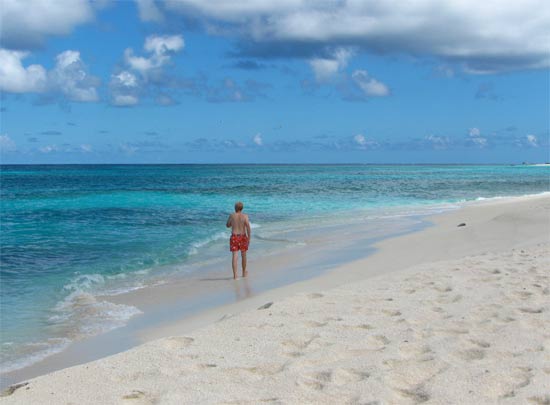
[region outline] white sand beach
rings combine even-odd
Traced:
[[[332,270],[319,277],[267,292],[202,314],[197,318],[168,323],[147,333],[147,339],[160,338],[115,355],[61,370],[14,385],[0,399],[1,404],[104,404],[263,403],[304,404],[308,403],[369,404],[550,404],[550,195],[536,197],[514,198],[480,202],[432,218],[433,226],[418,232],[382,241],[373,255]]]

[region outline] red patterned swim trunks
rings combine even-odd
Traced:
[[[231,252],[242,251],[247,251],[248,249],[249,241],[248,237],[244,234],[232,234],[230,238],[230,250]]]

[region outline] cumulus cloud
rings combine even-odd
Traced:
[[[258,146],[262,146],[263,144],[263,140],[262,135],[261,133],[257,133],[253,138],[253,143]]]
[[[157,6],[154,0],[136,0],[136,2],[138,9],[139,16],[141,21],[148,22],[160,22],[164,20],[163,16],[161,12]]]
[[[477,146],[481,148],[486,147],[488,143],[486,138],[480,137],[476,137],[478,138],[473,138],[471,139],[473,143]]]
[[[476,137],[480,136],[480,130],[478,128],[474,127],[469,129],[469,136],[472,137]]]
[[[173,54],[183,49],[185,44],[182,35],[163,36],[157,35],[150,35],[145,40],[143,48],[147,56],[136,56],[132,48],[127,48],[124,52],[124,57],[125,69],[111,75],[109,86],[111,97],[111,104],[118,106],[132,106],[138,104],[140,100],[140,96],[147,92],[147,85],[162,85],[164,78],[164,72],[163,68],[170,63]],[[169,105],[174,104],[173,99],[167,95],[158,95],[157,102],[162,105]]]
[[[24,67],[21,61],[29,55],[28,52],[14,51],[4,49],[0,49],[0,90],[13,93],[44,92],[47,86],[47,75],[46,70],[43,66],[35,64]]]
[[[109,84],[111,95],[111,103],[117,106],[129,106],[136,105],[139,101],[139,97],[140,87],[138,83],[138,78],[132,73],[128,71],[123,71],[119,73],[111,75],[111,80]]]
[[[381,97],[386,96],[390,94],[389,88],[383,83],[370,76],[366,70],[355,70],[351,76],[354,82],[364,94],[365,96],[372,97]]]
[[[184,46],[184,38],[180,35],[164,36],[152,35],[146,38],[144,45],[144,49],[150,56],[134,56],[134,52],[132,48],[127,48],[124,53],[125,62],[129,68],[139,72],[145,77],[153,70],[160,68],[170,62],[171,56],[172,54],[181,50]]]
[[[78,25],[91,21],[94,16],[94,2],[87,0],[57,0],[53,1],[33,0],[2,0],[0,11],[0,19],[2,42],[3,47],[11,49],[29,49],[42,45],[46,37],[50,35],[67,35]]]
[[[527,144],[533,147],[538,147],[538,140],[536,136],[531,134],[527,134],[526,137]]]
[[[330,58],[313,58],[309,60],[310,66],[312,67],[315,77],[318,82],[325,82],[331,79],[340,71],[347,66],[348,61],[353,54],[352,50],[345,48],[337,48],[332,54]]]
[[[356,143],[361,146],[365,146],[366,144],[366,140],[365,136],[361,134],[356,134],[358,135],[355,135],[353,139],[354,139],[355,143]]]
[[[479,148],[484,148],[488,146],[488,140],[487,138],[482,136],[481,133],[480,129],[476,127],[473,127],[468,130],[469,139],[466,140],[466,144],[475,146]]]
[[[41,153],[47,154],[60,151],[60,148],[55,144],[51,144],[53,145],[47,145],[43,146],[38,149]]]
[[[438,150],[443,150],[448,149],[451,143],[450,139],[445,136],[429,135],[424,138],[426,142],[430,145],[431,148]]]
[[[17,151],[17,147],[15,142],[7,135],[0,135],[0,151],[3,152],[13,152]]]
[[[57,55],[56,60],[56,64],[54,68],[49,74],[49,78],[50,86],[59,91],[70,100],[82,102],[92,102],[98,100],[97,88],[100,84],[100,80],[97,78],[88,74],[87,69],[81,59],[78,51],[68,50]]]
[[[42,93],[61,94],[65,99],[82,102],[98,101],[97,87],[101,84],[99,79],[89,74],[86,66],[81,59],[79,51],[67,50],[57,55],[54,68],[48,71],[41,65],[31,65],[25,68],[21,61],[29,54],[25,52],[0,49],[0,90],[12,93]]]
[[[362,134],[358,134],[353,137],[353,143],[356,149],[366,150],[369,149],[375,149],[380,147],[380,143],[372,139],[369,139]],[[340,148],[343,146],[341,141],[339,144]]]
[[[446,61],[462,63],[466,72],[480,74],[525,69],[536,69],[550,66],[548,43],[550,20],[550,11],[545,0],[482,2],[475,0],[430,0],[411,2],[382,2],[378,0],[346,1],[331,0],[319,2],[304,0],[289,0],[270,2],[263,0],[210,2],[198,0],[179,0],[166,3],[166,7],[187,17],[202,21],[211,33],[238,36],[241,40],[239,54],[262,57],[300,57],[308,59],[319,57],[328,47],[341,46],[354,46],[365,51],[377,53],[409,54],[417,56],[436,56]]]

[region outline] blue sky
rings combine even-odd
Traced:
[[[118,1],[58,0],[54,2],[3,0],[0,60],[1,117],[0,140],[2,163],[289,163],[293,162],[360,163],[508,163],[549,161],[549,126],[550,6],[543,1],[527,0],[528,4],[504,1],[480,4],[469,0],[427,1],[407,4],[369,0],[310,2],[302,0],[240,2],[184,0],[164,2],[150,0]]]

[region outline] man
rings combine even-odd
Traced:
[[[246,278],[247,274],[246,268],[247,262],[247,252],[251,235],[251,229],[248,216],[242,213],[244,206],[242,202],[237,202],[235,205],[235,213],[230,214],[226,224],[226,226],[232,228],[232,234],[230,238],[230,250],[233,254],[232,259],[232,266],[234,279],[237,279],[238,252],[241,251],[242,267],[242,276]]]

